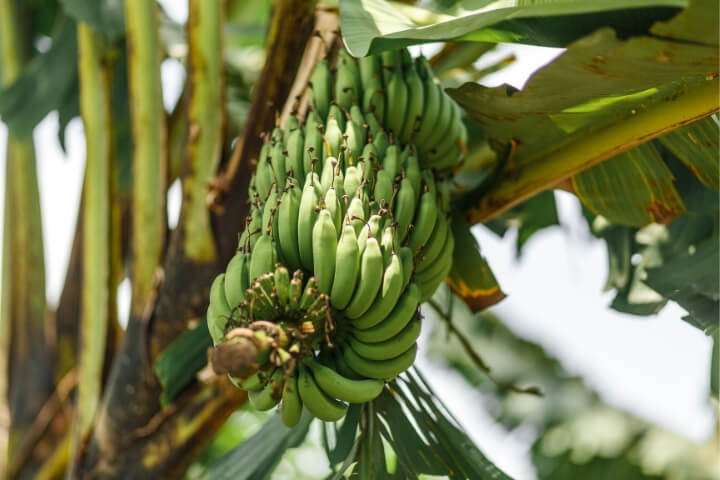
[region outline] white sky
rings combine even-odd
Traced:
[[[579,217],[579,205],[574,196],[560,191],[556,196],[563,226],[550,228],[537,234],[530,240],[520,261],[515,260],[514,233],[502,240],[481,226],[474,230],[483,251],[508,297],[493,310],[517,333],[541,345],[558,358],[570,372],[581,376],[609,403],[697,442],[703,442],[713,433],[714,417],[708,401],[711,341],[700,332],[681,321],[683,309],[673,304],[654,317],[635,317],[618,313],[607,308],[613,293],[602,293],[607,267],[604,243],[592,238]],[[77,119],[71,123],[67,133],[68,155],[63,155],[56,138],[57,116],[53,112],[37,126],[34,136],[37,150],[47,275],[47,295],[51,304],[57,302],[69,257],[84,166],[83,124]],[[422,358],[418,363],[440,395],[491,459],[518,480],[534,478],[528,452],[534,433],[524,430],[508,433],[494,423],[472,398],[480,394],[472,390],[456,375]],[[521,87],[530,72],[553,57],[558,52],[530,47],[503,47],[517,55],[518,61],[504,75],[496,74],[486,80],[494,86],[503,80]],[[171,104],[181,84],[177,65],[163,65],[166,104]],[[0,122],[0,198],[4,198],[6,127]],[[178,217],[180,193],[177,185],[168,197],[172,220]],[[121,288],[121,314],[126,317],[129,288],[126,282]],[[188,12],[171,10],[173,16],[182,21]],[[0,229],[3,214],[0,207]]]

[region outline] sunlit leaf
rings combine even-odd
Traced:
[[[718,47],[697,43],[681,42],[659,37],[633,37],[623,42],[612,30],[605,27],[570,45],[565,53],[533,76],[521,92],[505,87],[488,88],[472,83],[448,91],[483,128],[489,139],[503,143],[513,142],[517,147],[509,159],[502,180],[469,211],[470,220],[479,221],[491,218],[513,204],[554,185],[559,181],[647,140],[681,126],[683,121],[692,121],[717,112]],[[712,17],[718,5],[693,4],[689,7]]]
[[[553,0],[541,2],[478,2],[466,1],[429,5],[425,8],[384,0],[340,0],[341,25],[346,43],[354,55],[360,56],[402,46],[430,42],[456,40],[488,42],[511,42],[552,46],[562,46],[604,25],[614,25],[627,33],[645,33],[654,20],[663,19],[687,4],[681,0],[601,0],[590,2],[566,0]]]
[[[452,230],[455,240],[455,245],[453,253],[453,265],[447,279],[448,284],[455,293],[466,302],[474,312],[488,307],[500,301],[505,297],[484,257],[480,253],[478,244],[469,227],[462,217],[457,216],[452,219]]]
[[[653,223],[666,223],[685,211],[685,206],[673,184],[673,175],[651,143],[645,143],[597,165],[574,176],[572,180],[575,192],[585,205],[592,211],[604,217],[613,223],[638,227]]]

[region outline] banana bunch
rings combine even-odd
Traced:
[[[341,49],[334,79],[326,60],[319,63],[310,82],[311,109],[303,119],[290,115],[283,129],[278,126],[265,135],[249,191],[250,212],[235,255],[211,287],[207,321],[217,348],[231,346],[245,363],[228,370],[233,383],[249,392],[250,403],[262,411],[279,404],[283,420],[289,427],[297,423],[303,406],[321,420],[334,421],[344,416],[349,404],[370,401],[381,393],[385,380],[393,379],[414,363],[421,326],[419,304],[429,298],[451,269],[454,242],[449,223],[451,179],[448,172],[461,156],[464,131],[457,109],[448,109],[447,121],[425,120],[423,106],[433,94],[439,104],[455,105],[433,81],[425,59],[413,63],[405,51],[356,61]],[[425,124],[432,124],[432,135],[446,127],[456,135],[451,148],[430,148],[427,141],[418,147]],[[401,89],[398,82],[407,87],[407,98],[397,109],[393,103]],[[452,149],[452,162],[439,154]]]
[[[373,113],[378,122],[396,142],[404,145],[413,143],[419,151],[423,167],[439,170],[451,169],[462,160],[467,139],[467,132],[462,120],[460,107],[449,97],[435,80],[427,60],[423,56],[413,61],[407,49],[388,51],[381,54],[361,58],[357,61],[341,48],[338,53],[334,75],[327,60],[321,61],[314,70],[310,82],[310,103],[323,120],[328,120],[333,102],[347,112],[354,106],[360,106],[364,112]]]

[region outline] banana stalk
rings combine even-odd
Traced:
[[[129,56],[130,91],[133,99],[131,111],[133,134],[133,152],[132,251],[132,314],[136,317],[141,316],[150,295],[155,270],[160,263],[164,245],[166,226],[165,194],[167,187],[167,155],[166,146],[167,136],[160,75],[160,46],[158,41],[157,8],[155,3],[142,0],[125,0],[125,18]]]

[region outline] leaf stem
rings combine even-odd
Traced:
[[[477,206],[466,212],[470,223],[486,222],[519,203],[542,191],[552,187],[566,179],[599,163],[633,147],[719,111],[720,107],[717,93],[720,86],[718,79],[714,78],[687,89],[672,100],[661,102],[637,113],[627,120],[614,123],[589,133],[516,170],[512,176],[501,181],[482,198]]]
[[[160,68],[161,57],[158,36],[156,3],[143,0],[126,0],[125,4],[130,92],[132,98],[131,105],[133,145],[132,251],[132,314],[140,317],[149,298],[156,269],[160,263],[164,248],[166,225],[165,195],[167,186],[167,162],[165,112],[163,107]]]

